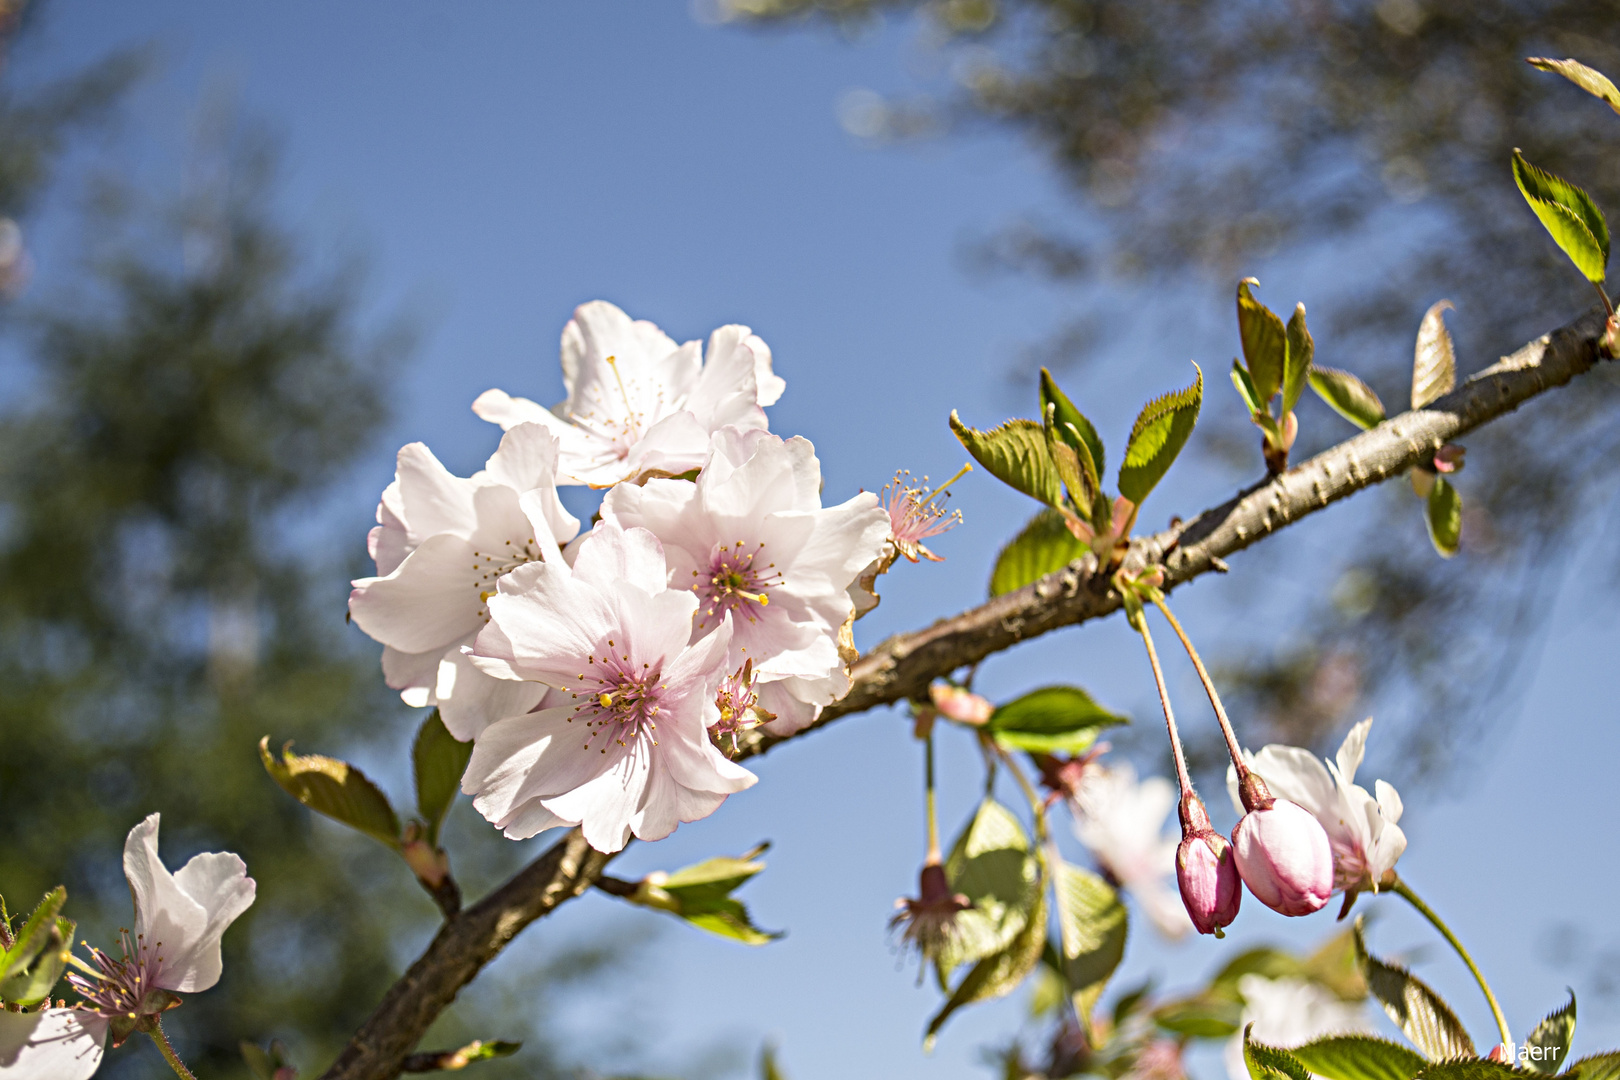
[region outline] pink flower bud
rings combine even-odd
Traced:
[[[1333,858],[1328,836],[1316,818],[1294,802],[1272,798],[1263,781],[1251,772],[1243,778],[1240,793],[1248,811],[1235,827],[1232,837],[1236,866],[1244,883],[1260,902],[1286,916],[1308,915],[1322,908],[1331,896],[1333,885]]]
[[[963,688],[942,682],[930,684],[929,694],[935,708],[939,714],[955,722],[979,727],[988,721],[995,707],[990,701]]]
[[[1201,933],[1222,936],[1222,928],[1235,920],[1241,902],[1241,885],[1231,845],[1211,828],[1205,807],[1196,795],[1189,792],[1181,802],[1183,838],[1178,848],[1176,861],[1178,882],[1184,905],[1196,929]]]

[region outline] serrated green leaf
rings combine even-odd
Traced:
[[[1355,942],[1359,961],[1370,992],[1383,1006],[1387,1014],[1425,1056],[1434,1061],[1447,1061],[1458,1058],[1478,1058],[1471,1039],[1448,1005],[1431,988],[1404,969],[1377,959],[1367,951],[1364,938],[1364,920],[1358,917],[1355,927]]]
[[[763,844],[742,857],[714,857],[665,875],[650,876],[643,886],[647,896],[640,891],[628,899],[663,911],[709,932],[756,946],[781,938],[783,933],[759,930],[752,922],[745,905],[729,894],[765,868],[765,864],[755,858],[769,846]]]
[[[76,925],[72,920],[53,915],[34,933],[32,944],[42,946],[29,961],[19,966],[8,965],[12,973],[0,983],[0,999],[26,1008],[35,1006],[47,1000],[62,975],[69,960]]]
[[[267,735],[260,742],[261,759],[267,771],[281,787],[311,809],[364,833],[397,850],[401,844],[399,821],[386,796],[358,769],[343,761],[319,755],[293,755],[288,743],[279,761],[269,752]]]
[[[1304,1045],[1290,1049],[1289,1053],[1312,1073],[1327,1080],[1413,1080],[1428,1064],[1425,1058],[1408,1048],[1376,1037],[1357,1035],[1342,1035],[1318,1039]]]
[[[1302,976],[1327,988],[1343,1001],[1361,1001],[1368,997],[1369,992],[1358,961],[1353,927],[1348,927],[1325,941],[1302,963],[1300,972]]]
[[[59,886],[46,894],[14,935],[12,946],[0,952],[0,983],[4,983],[28,969],[42,953],[51,947],[52,930],[56,927],[58,918],[67,898],[65,887]]]
[[[1040,389],[1044,415],[1048,405],[1055,406],[1056,427],[1061,432],[1072,426],[1074,430],[1074,439],[1084,445],[1091,459],[1093,482],[1099,484],[1106,467],[1104,445],[1093,425],[1073,404],[1057,385],[1047,368],[1042,367]]]
[[[1089,467],[1089,457],[1083,443],[1076,436],[1073,442],[1066,436],[1075,429],[1060,433],[1055,426],[1056,405],[1048,404],[1045,408],[1044,432],[1047,450],[1060,481],[1068,492],[1071,501],[1079,508],[1088,508],[1098,488]]]
[[[1449,300],[1441,300],[1430,307],[1421,321],[1415,345],[1411,397],[1411,406],[1413,410],[1421,409],[1451,391],[1455,385],[1455,358],[1452,340],[1444,321],[1443,312],[1455,309]]]
[[[1116,890],[1099,876],[1083,868],[1060,862],[1056,869],[1058,910],[1065,976],[1069,983],[1077,1011],[1089,1027],[1091,1013],[1123,957],[1128,929],[1127,912]]]
[[[765,869],[765,864],[752,856],[764,851],[764,844],[746,857],[714,857],[670,873],[660,886],[667,891],[684,896],[726,896],[745,882]]]
[[[1568,1059],[1568,1055],[1576,1024],[1576,1002],[1572,989],[1568,1004],[1545,1017],[1526,1038],[1519,1058],[1533,1070],[1547,1075],[1557,1074]]]
[[[984,799],[953,845],[944,867],[952,891],[966,896],[973,906],[956,915],[957,932],[936,957],[936,975],[943,988],[957,967],[989,957],[1006,948],[1023,929],[1034,904],[1039,868],[1023,826],[1009,810],[991,798]]]
[[[990,577],[989,593],[992,597],[1002,595],[1030,584],[1047,574],[1063,568],[1089,551],[1089,547],[1070,532],[1060,511],[1043,507],[998,554]]]
[[[1145,406],[1137,418],[1128,441],[1118,480],[1120,493],[1138,507],[1166,473],[1192,433],[1198,418],[1203,392],[1202,372],[1195,363],[1196,381],[1188,388],[1164,395]]]
[[[1322,400],[1342,416],[1364,430],[1374,427],[1386,418],[1385,408],[1375,392],[1363,381],[1349,372],[1334,368],[1313,366],[1308,375],[1309,384]]]
[[[1195,1038],[1226,1038],[1238,1031],[1241,1022],[1242,1004],[1234,998],[1223,994],[1205,992],[1169,1002],[1156,1009],[1153,1015],[1155,1023],[1166,1031]]]
[[[1426,1066],[1417,1076],[1418,1080],[1522,1080],[1528,1073],[1488,1059],[1470,1059],[1446,1061]]]
[[[1559,74],[1584,90],[1606,102],[1615,112],[1620,113],[1620,92],[1612,81],[1596,70],[1573,59],[1558,60],[1533,56],[1526,61],[1539,69]]]
[[[1234,358],[1231,373],[1232,382],[1250,415],[1268,413],[1267,404],[1260,401],[1251,379],[1239,360]]]
[[[1128,718],[1099,706],[1082,688],[1068,686],[1051,686],[1032,691],[996,708],[983,728],[1006,748],[1037,753],[1081,753],[1090,748],[1102,728],[1129,722]]]
[[[1044,876],[1038,869],[1030,909],[1021,929],[1005,948],[976,962],[952,992],[945,1004],[930,1022],[925,1032],[924,1047],[930,1050],[937,1034],[951,1015],[961,1007],[974,1002],[1001,997],[1013,991],[1035,968],[1045,947],[1048,916]]]
[[[1608,1052],[1579,1059],[1571,1064],[1564,1075],[1576,1077],[1580,1080],[1620,1080],[1620,1052]]]
[[[1584,190],[1531,164],[1515,149],[1512,162],[1515,181],[1530,206],[1559,247],[1590,281],[1601,284],[1605,278],[1610,245],[1609,233],[1602,213]]]
[[[427,826],[426,841],[436,849],[442,823],[460,789],[460,782],[471,756],[473,747],[471,742],[460,742],[450,735],[436,708],[427,718],[418,731],[412,750],[412,760],[418,811]]]
[[[1282,391],[1283,397],[1280,418],[1286,420],[1287,414],[1294,409],[1305,388],[1314,358],[1314,340],[1307,327],[1305,304],[1299,302],[1286,327],[1287,353]]]
[[[1460,492],[1444,477],[1437,476],[1427,498],[1426,505],[1426,519],[1431,540],[1436,551],[1444,558],[1450,558],[1457,553],[1460,541],[1462,503]]]
[[[1250,1037],[1251,1024],[1244,1032],[1244,1058],[1251,1080],[1311,1080],[1309,1072],[1304,1065],[1287,1050],[1253,1042]]]
[[[989,431],[980,431],[964,425],[954,410],[950,417],[950,428],[968,452],[990,473],[1010,486],[1050,506],[1061,505],[1060,479],[1046,446],[1045,433],[1041,424],[1023,419],[1009,420]]]
[[[1308,977],[1303,962],[1292,954],[1269,946],[1262,946],[1247,950],[1230,960],[1210,981],[1211,990],[1232,996],[1234,1000],[1242,1000],[1236,987],[1243,976],[1253,974],[1272,979]]]
[[[1255,278],[1241,280],[1237,288],[1237,312],[1242,348],[1249,378],[1257,399],[1265,407],[1282,387],[1286,363],[1287,338],[1283,320],[1254,297],[1249,286],[1259,284]]]
[[[730,896],[684,904],[680,917],[695,927],[717,935],[739,941],[750,946],[760,946],[782,938],[785,932],[770,932],[761,930],[754,925],[744,904]]]

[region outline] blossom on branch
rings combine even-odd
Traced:
[[[1332,891],[1346,893],[1351,903],[1359,890],[1376,891],[1392,883],[1394,866],[1406,847],[1406,837],[1397,824],[1404,809],[1399,793],[1382,779],[1375,783],[1376,797],[1353,781],[1363,759],[1366,740],[1372,722],[1370,718],[1356,724],[1346,736],[1334,760],[1325,763],[1306,749],[1276,744],[1265,746],[1258,754],[1244,753],[1248,766],[1263,777],[1273,794],[1304,807],[1325,830],[1331,847],[1333,867]],[[1228,787],[1237,803],[1235,770],[1228,769]]]
[[[532,686],[538,696],[549,686],[568,695],[547,694],[546,708],[497,720],[478,734],[462,786],[481,814],[515,840],[558,825],[582,825],[586,841],[602,853],[619,851],[631,836],[652,841],[717,810],[728,794],[752,786],[756,776],[730,761],[711,743],[708,728],[720,719],[715,696],[727,673],[733,622],[728,613],[709,634],[690,644],[698,598],[690,591],[668,589],[664,551],[653,533],[604,521],[580,542],[572,569],[553,561],[531,562],[501,578],[488,604],[490,621],[469,651],[472,663],[496,678]]]
[[[354,581],[349,606],[352,619],[368,634],[385,645],[382,661],[386,681],[413,707],[437,705],[448,730],[459,739],[468,740],[494,720],[531,709],[538,703],[544,688],[492,678],[475,669],[462,652],[488,620],[487,602],[501,578],[520,566],[543,560],[560,561],[560,545],[574,539],[580,523],[563,508],[556,494],[557,441],[543,426],[526,422],[509,429],[484,469],[470,478],[454,477],[421,442],[407,445],[398,454],[395,481],[384,491],[368,546],[379,575]]]
[[[567,399],[548,410],[529,399],[512,397],[497,388],[484,392],[472,406],[477,415],[506,429],[528,422],[544,425],[561,443],[559,482],[605,488],[622,481],[679,475],[703,466],[711,433],[726,425],[765,431],[768,424],[762,407],[776,403],[786,383],[772,372],[770,348],[746,326],[727,325],[712,332],[704,355],[697,340],[678,345],[650,321],[634,320],[610,302],[594,301],[580,306],[562,331],[561,360]]]
[[[176,994],[201,992],[216,985],[222,970],[220,943],[223,932],[253,903],[257,887],[239,856],[229,853],[200,853],[173,874],[160,861],[157,849],[160,815],[153,813],[129,832],[122,861],[135,903],[134,931],[121,932],[121,957],[90,949],[97,975],[70,973],[67,979],[83,1001],[75,1008],[47,1008],[31,1013],[0,1012],[0,1077],[4,1080],[82,1080],[97,1071],[109,1033],[114,1047],[180,1001]]]
[[[837,506],[822,508],[820,466],[811,444],[803,438],[783,439],[764,431],[727,427],[715,433],[711,453],[695,481],[654,479],[641,486],[620,484],[603,501],[602,518],[627,529],[646,528],[659,538],[668,561],[669,585],[695,595],[699,608],[690,634],[695,642],[729,618],[732,627],[727,664],[732,671],[751,660],[759,706],[775,716],[765,729],[781,736],[809,726],[821,708],[848,692],[849,676],[838,638],[855,613],[847,590],[857,573],[879,555],[888,537],[888,518],[872,493],[861,493]]]

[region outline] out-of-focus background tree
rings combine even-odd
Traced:
[[[1451,322],[1461,356],[1478,367],[1596,301],[1504,180],[1512,149],[1587,187],[1601,205],[1620,206],[1614,115],[1562,79],[1529,68],[1526,56],[1577,57],[1604,70],[1620,69],[1620,5],[1586,0],[858,0],[717,0],[719,14],[749,26],[827,25],[857,37],[885,20],[908,21],[923,50],[940,53],[948,77],[918,78],[915,95],[847,99],[845,126],[869,139],[898,142],[998,124],[1039,146],[1070,192],[1069,213],[1007,223],[971,247],[980,267],[1071,282],[1080,294],[1069,322],[1030,355],[1072,379],[1136,320],[1096,297],[1099,284],[1142,290],[1228,289],[1263,265],[1332,267],[1331,293],[1297,296],[1286,278],[1264,274],[1260,296],[1284,314],[1302,299],[1311,312],[1319,363],[1355,369],[1396,413],[1409,398],[1412,341],[1424,310],[1444,296],[1457,304]],[[1588,467],[1616,451],[1614,379],[1607,375],[1468,440],[1463,559],[1442,564],[1419,538],[1421,509],[1408,492],[1381,491],[1356,540],[1357,555],[1323,583],[1320,563],[1272,570],[1330,585],[1316,602],[1281,619],[1290,631],[1262,652],[1228,649],[1224,671],[1269,739],[1326,749],[1355,710],[1380,712],[1420,694],[1422,722],[1406,725],[1407,774],[1420,775],[1454,759],[1513,699],[1568,560],[1553,554],[1607,530],[1615,490],[1607,471]],[[1213,363],[1202,445],[1227,457],[1237,482],[1261,475],[1259,442]],[[1296,462],[1353,430],[1308,394]],[[1168,351],[1185,350],[1174,316],[1159,310],[1153,340]],[[1205,739],[1203,760],[1222,769],[1219,741]],[[1009,374],[1027,384],[1034,366],[1019,364]]]

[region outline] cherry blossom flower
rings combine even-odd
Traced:
[[[143,1023],[155,1025],[156,1015],[179,1003],[176,994],[201,992],[216,985],[222,970],[220,943],[224,930],[252,904],[257,887],[239,856],[229,853],[200,853],[173,874],[160,861],[157,848],[160,815],[153,813],[130,831],[125,844],[124,869],[135,901],[134,931],[121,934],[122,956],[117,958],[92,947],[91,957],[100,975],[69,974],[67,979],[83,1000],[76,1008],[46,1008],[32,1013],[0,1012],[0,1080],[82,1080],[97,1071],[108,1036],[116,1047]]]
[[[477,415],[506,429],[528,421],[545,425],[561,442],[559,482],[605,488],[621,481],[654,476],[675,476],[703,466],[711,433],[725,425],[764,430],[768,427],[763,407],[776,403],[786,383],[772,372],[770,348],[746,326],[728,325],[714,331],[701,358],[697,341],[678,345],[651,322],[632,319],[610,302],[593,301],[578,308],[562,333],[561,358],[567,399],[550,410],[499,390],[485,391],[472,406]]]
[[[1372,722],[1370,717],[1354,726],[1343,741],[1334,761],[1324,762],[1303,748],[1272,744],[1255,754],[1244,753],[1248,766],[1263,777],[1273,794],[1304,807],[1325,830],[1330,844],[1333,866],[1332,891],[1345,893],[1352,899],[1363,888],[1374,892],[1391,883],[1394,866],[1406,847],[1406,837],[1397,824],[1404,808],[1397,790],[1382,780],[1375,782],[1376,798],[1353,780],[1364,756],[1366,739]],[[1236,792],[1236,770],[1228,769],[1228,789]]]
[[[936,489],[928,488],[926,476],[921,483],[914,482],[909,472],[900,471],[883,490],[883,505],[889,517],[890,533],[882,553],[860,571],[848,589],[858,618],[863,617],[878,605],[880,598],[875,591],[877,577],[887,572],[899,556],[903,555],[913,564],[924,558],[935,562],[944,560],[922,545],[921,541],[954,528],[963,519],[960,510],[945,512],[944,505],[949,485],[973,468],[969,463]]]
[[[1333,874],[1331,851],[1326,835],[1318,821],[1299,805],[1285,799],[1267,799],[1253,806],[1237,824],[1232,835],[1233,851],[1239,875],[1258,901],[1286,916],[1304,916],[1319,910],[1330,899]]]
[[[1373,1031],[1361,1003],[1342,1000],[1318,983],[1293,977],[1270,979],[1254,974],[1241,976],[1237,984],[1244,1006],[1237,1032],[1225,1046],[1224,1059],[1229,1080],[1251,1080],[1243,1055],[1243,1030],[1252,1023],[1251,1039],[1266,1045],[1284,1048],[1293,1048],[1327,1035],[1369,1033]]]
[[[385,679],[413,707],[437,705],[449,731],[464,741],[494,720],[527,711],[538,704],[543,688],[491,678],[472,665],[461,652],[488,620],[487,602],[501,578],[519,566],[545,559],[560,560],[559,546],[575,537],[579,522],[562,507],[555,489],[557,440],[541,425],[525,423],[508,430],[485,469],[470,478],[454,477],[422,443],[411,443],[398,452],[396,480],[385,490],[368,543],[379,575],[354,581],[350,601],[350,616],[365,632],[385,645],[382,661]]]
[[[900,898],[895,902],[896,911],[889,923],[891,930],[901,929],[902,946],[914,949],[926,964],[934,961],[961,931],[957,916],[973,905],[965,895],[951,892],[943,866],[935,856],[926,861],[919,874],[919,893],[917,898]]]
[[[582,825],[587,842],[604,853],[620,850],[631,836],[653,841],[716,810],[727,795],[753,785],[756,776],[728,760],[710,741],[708,728],[720,719],[715,696],[726,673],[733,626],[729,616],[696,643],[689,644],[698,598],[690,591],[668,589],[664,553],[653,533],[602,522],[579,545],[572,570],[553,561],[531,562],[502,577],[488,603],[490,618],[470,651],[472,662],[490,675],[567,693],[547,695],[546,708],[493,722],[478,735],[462,784],[478,811],[510,837],[520,840],[557,825]]]
[[[693,640],[713,631],[729,615],[734,629],[727,666],[733,670],[751,658],[760,706],[777,717],[765,729],[785,736],[810,724],[822,708],[848,691],[849,677],[839,638],[855,612],[847,590],[857,573],[880,553],[888,537],[888,518],[872,493],[862,493],[837,506],[822,508],[820,466],[811,443],[799,437],[784,440],[765,431],[725,428],[715,434],[711,453],[696,481],[656,480],[613,488],[603,502],[602,517],[625,528],[646,527],[662,541],[673,587],[690,590],[699,600]]]
[[[1193,928],[1177,887],[1172,882],[1180,834],[1165,832],[1164,825],[1179,796],[1172,782],[1158,775],[1138,781],[1134,768],[1127,763],[1109,766],[1089,764],[1072,802],[1075,835],[1093,854],[1101,868],[1134,898],[1157,928],[1166,938],[1177,939]]]

